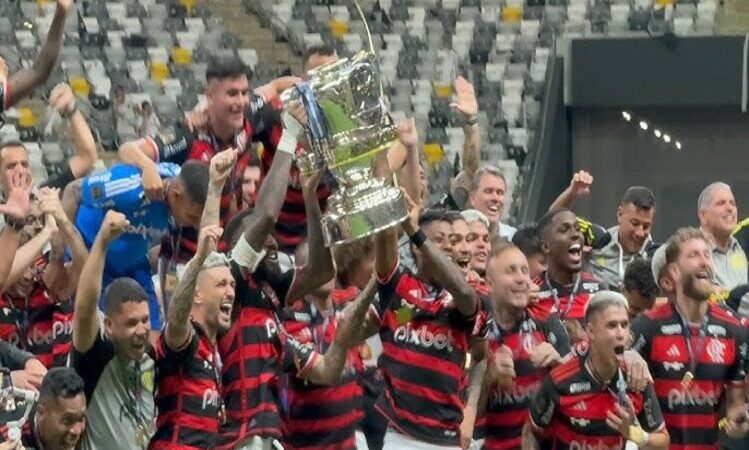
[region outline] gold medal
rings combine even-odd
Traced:
[[[142,448],[146,448],[147,442],[147,434],[144,426],[142,425],[138,425],[135,430],[135,440],[137,445]]]
[[[396,310],[396,319],[399,325],[405,325],[410,322],[413,317],[413,310],[407,305],[405,305],[400,308]]]
[[[178,279],[176,275],[172,273],[166,275],[165,280],[165,290],[168,292],[174,292],[178,284]]]
[[[684,390],[689,389],[694,378],[694,376],[691,371],[687,371],[689,372],[686,372],[681,381],[681,385]]]
[[[369,345],[365,343],[361,345],[360,344],[359,349],[360,357],[364,360],[368,360],[372,358],[372,351]]]

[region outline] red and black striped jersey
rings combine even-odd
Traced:
[[[181,164],[189,160],[203,161],[207,164],[216,153],[232,148],[244,149],[239,156],[232,173],[226,183],[221,198],[220,221],[221,226],[225,225],[234,206],[242,204],[242,175],[249,162],[249,154],[252,142],[262,142],[265,148],[275,149],[281,136],[282,130],[280,119],[281,103],[277,99],[268,103],[258,103],[259,99],[254,100],[245,115],[244,125],[231,141],[223,141],[211,132],[206,133],[192,132],[185,124],[179,123],[163,130],[158,135],[145,138],[152,148],[154,161]],[[180,234],[179,252],[175,261],[182,263],[187,262],[196,251],[197,231],[191,228],[184,228]],[[174,245],[168,237],[162,244],[161,255],[170,258],[174,253]],[[220,241],[218,251],[227,251],[226,244]]]
[[[586,272],[578,272],[571,286],[563,286],[550,279],[545,271],[533,281],[541,289],[537,295],[538,301],[530,307],[534,315],[542,319],[546,317],[555,310],[567,329],[568,334],[572,343],[587,339],[581,324],[584,318],[585,308],[592,295],[598,291],[607,289],[606,284],[594,276]]]
[[[40,257],[35,264],[38,274],[33,282],[34,286],[30,294],[24,298],[14,298],[7,293],[0,295],[0,339],[4,340],[13,344],[17,347],[31,353],[44,364],[47,368],[65,366],[72,346],[73,314],[74,307],[72,301],[55,302],[49,297],[46,287],[41,278],[47,263],[44,257]]]
[[[585,308],[591,296],[598,291],[607,289],[606,284],[588,272],[579,272],[571,286],[563,286],[550,279],[545,272],[534,279],[534,283],[541,288],[537,295],[538,301],[531,308],[536,316],[543,318],[549,315],[553,310],[557,311],[561,320],[573,319],[578,320],[584,319]]]
[[[212,449],[216,447],[220,423],[221,388],[220,381],[221,360],[215,345],[208,339],[199,324],[192,322],[193,331],[189,341],[181,350],[170,349],[162,333],[155,348],[157,390],[155,397],[155,402],[158,412],[156,432],[151,441],[148,448],[152,450],[183,450]]]
[[[585,366],[586,356],[571,356],[545,376],[530,409],[531,424],[538,436],[545,440],[545,448],[555,450],[590,449],[624,449],[625,441],[622,435],[607,425],[606,420],[608,411],[615,410],[620,401],[617,383],[623,382],[624,376],[620,371],[607,386],[603,386],[589,371]],[[627,402],[632,407],[641,427],[647,432],[657,432],[665,427],[653,386],[649,384],[643,393],[635,393],[626,387]]]
[[[237,281],[235,306],[238,310],[238,316],[227,334],[220,338],[219,347],[224,363],[222,376],[228,421],[221,429],[221,448],[232,448],[248,436],[281,438],[282,426],[279,408],[280,400],[280,387],[279,374],[285,372],[296,372],[302,379],[321,357],[314,350],[299,343],[285,332],[279,323],[277,313],[292,285],[294,277],[294,269],[277,274],[270,274],[262,264],[256,272],[246,278],[238,265],[232,264],[232,273]]]
[[[340,381],[333,386],[320,386],[299,378],[290,374],[284,375],[281,397],[284,410],[283,421],[283,436],[284,448],[290,450],[356,450],[355,433],[358,422],[364,417],[363,406],[363,391],[357,380],[357,375],[365,370],[358,348],[350,350]],[[312,305],[305,301],[298,301],[292,307],[286,308],[281,312],[280,317],[287,332],[304,345],[311,345],[318,353],[323,354],[331,344],[335,335],[338,315],[345,305],[357,297],[359,289],[333,290],[333,311],[326,317]]]
[[[477,303],[477,312],[471,317],[466,317],[455,307],[451,293],[428,285],[398,263],[387,276],[379,278],[379,300],[376,304],[383,350],[378,362],[384,378],[384,392],[375,406],[397,430],[418,440],[439,445],[459,445],[460,435],[459,427],[462,420],[465,398],[467,354],[470,350],[470,338],[476,336],[485,339],[488,332],[488,322],[483,300]]]
[[[671,449],[683,450],[700,449],[718,449],[718,424],[721,404],[725,397],[725,389],[733,385],[743,387],[746,377],[747,341],[746,330],[734,312],[721,304],[710,304],[705,320],[700,324],[688,324],[685,331],[685,323],[673,303],[669,302],[639,315],[633,322],[631,328],[633,346],[649,364],[650,371],[654,379],[655,390],[671,437]],[[682,385],[682,380],[688,371],[695,377],[686,389]],[[696,358],[696,368],[692,369],[690,346]],[[687,345],[687,334],[691,343]]]
[[[488,341],[491,356],[504,344],[512,350],[516,376],[514,385],[510,388],[501,387],[495,383],[490,386],[485,414],[477,423],[477,427],[481,424],[485,424],[483,436],[486,450],[500,450],[520,449],[522,442],[522,427],[528,419],[528,412],[532,401],[540,387],[543,378],[550,370],[546,368],[537,368],[531,363],[530,355],[537,346],[545,342],[551,344],[562,357],[570,352],[569,339],[563,325],[555,312],[546,319],[542,321],[527,313],[511,330],[504,330],[493,320]]]

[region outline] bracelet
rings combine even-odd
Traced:
[[[420,229],[418,229],[414,234],[409,236],[409,240],[418,248],[422,246],[426,241],[427,237],[424,232]]]
[[[5,214],[4,217],[5,223],[13,230],[18,232],[22,231],[25,225],[25,221],[20,221]]]
[[[70,119],[78,110],[77,104],[74,104],[73,109],[69,112],[66,114],[60,112],[60,116],[64,119]]]

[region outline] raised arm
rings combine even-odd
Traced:
[[[44,228],[35,236],[18,249],[13,260],[12,267],[6,281],[5,288],[13,284],[21,278],[25,272],[36,260],[42,253],[43,249],[50,241],[52,237],[58,230],[56,222],[53,218],[46,220]]]
[[[470,317],[476,313],[478,306],[478,294],[468,283],[456,265],[450,260],[448,256],[428,239],[420,229],[418,223],[420,209],[408,196],[406,199],[410,209],[408,219],[402,223],[404,230],[411,240],[418,242],[417,246],[423,258],[429,262],[435,279],[440,280],[441,285],[453,296],[455,305],[462,314]]]
[[[296,268],[294,283],[288,293],[286,300],[292,302],[297,299],[302,298],[333,278],[335,274],[333,259],[331,250],[325,246],[324,238],[322,232],[321,219],[322,215],[317,194],[317,188],[324,172],[322,169],[310,176],[302,176],[302,187],[307,217],[309,256],[304,266]]]
[[[30,208],[31,176],[27,169],[19,167],[3,175],[6,179],[6,184],[10,191],[6,193],[7,199],[6,204],[0,204],[0,214],[4,214],[6,224],[0,233],[0,245],[5,257],[0,258],[0,287],[3,292],[9,284],[8,280],[16,254],[22,239],[21,233]]]
[[[338,321],[335,336],[331,345],[327,350],[320,361],[311,369],[307,378],[314,383],[324,385],[333,385],[339,380],[344,367],[349,349],[361,342],[364,337],[362,333],[365,316],[377,291],[377,280],[373,277],[353,302],[347,305]]]
[[[45,284],[57,300],[67,300],[71,298],[76,290],[81,272],[88,257],[88,252],[84,240],[75,226],[68,218],[64,211],[61,203],[58,189],[43,188],[41,192],[42,198],[42,209],[46,216],[51,216],[55,221],[59,230],[52,238],[52,250],[49,263],[44,275]],[[69,265],[65,264],[64,255],[66,244],[71,249],[72,259]]]
[[[206,199],[201,220],[201,229],[207,226],[220,226],[220,201],[226,180],[234,169],[238,153],[236,149],[230,149],[218,153],[211,159],[210,166],[210,180]]]
[[[421,199],[421,186],[419,172],[420,167],[419,154],[419,144],[415,121],[412,117],[403,121],[398,124],[398,131],[400,143],[405,149],[405,163],[398,172],[398,181],[412,199]]]
[[[458,77],[455,81],[454,85],[455,93],[455,101],[449,105],[460,112],[464,117],[464,145],[462,159],[462,167],[469,179],[472,179],[479,166],[480,156],[480,137],[477,114],[478,114],[478,106],[473,85],[462,77]]]
[[[301,124],[306,122],[306,115],[303,108],[298,101],[289,110],[282,113],[283,129],[269,172],[261,185],[255,207],[248,219],[246,229],[232,252],[232,258],[241,266],[253,271],[262,258],[265,239],[273,228],[276,222],[285,197],[288,185],[289,173],[299,137],[303,129]]]
[[[96,143],[90,128],[81,112],[77,108],[75,96],[67,83],[60,83],[55,87],[50,95],[50,105],[56,109],[62,118],[69,120],[71,128],[76,152],[70,159],[68,163],[72,173],[75,178],[79,178],[89,173],[93,168],[94,164],[98,158]]]
[[[583,197],[589,195],[591,186],[594,178],[587,172],[582,170],[574,174],[569,186],[557,197],[549,208],[549,211],[552,211],[563,208],[572,209],[577,201]]]
[[[220,227],[212,225],[201,229],[198,241],[197,252],[188,263],[182,278],[176,288],[171,302],[167,312],[167,324],[165,330],[166,343],[171,349],[176,350],[182,349],[190,337],[192,329],[189,322],[190,312],[192,308],[197,278],[208,255],[214,251],[223,231]]]
[[[9,81],[10,88],[8,105],[14,104],[29,95],[32,91],[46,82],[55,66],[61,47],[66,16],[73,0],[57,0],[57,7],[45,42],[40,50],[36,60],[30,68],[21,69],[15,73],[11,74]]]
[[[76,351],[83,353],[87,352],[92,346],[99,331],[99,322],[97,316],[97,304],[101,292],[106,254],[110,243],[123,233],[129,223],[123,214],[110,210],[106,214],[100,229],[91,248],[91,251],[83,266],[76,293],[74,309],[73,346]]]

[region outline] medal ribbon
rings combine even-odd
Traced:
[[[559,313],[561,320],[565,319],[569,313],[574,302],[575,297],[578,295],[581,285],[581,278],[579,274],[577,274],[571,291],[568,299],[568,303],[563,313],[561,310],[561,301],[558,295],[558,292],[556,288],[554,288],[548,276],[548,272],[545,272],[545,283],[551,290],[554,299],[554,303],[555,307]]]
[[[696,368],[699,362],[699,357],[702,352],[704,346],[709,315],[705,314],[700,323],[696,348],[692,347],[692,328],[689,321],[688,321],[675,304],[673,305],[680,319],[682,327],[682,332],[684,336],[688,353],[690,358],[690,371],[693,376],[696,372]]]

